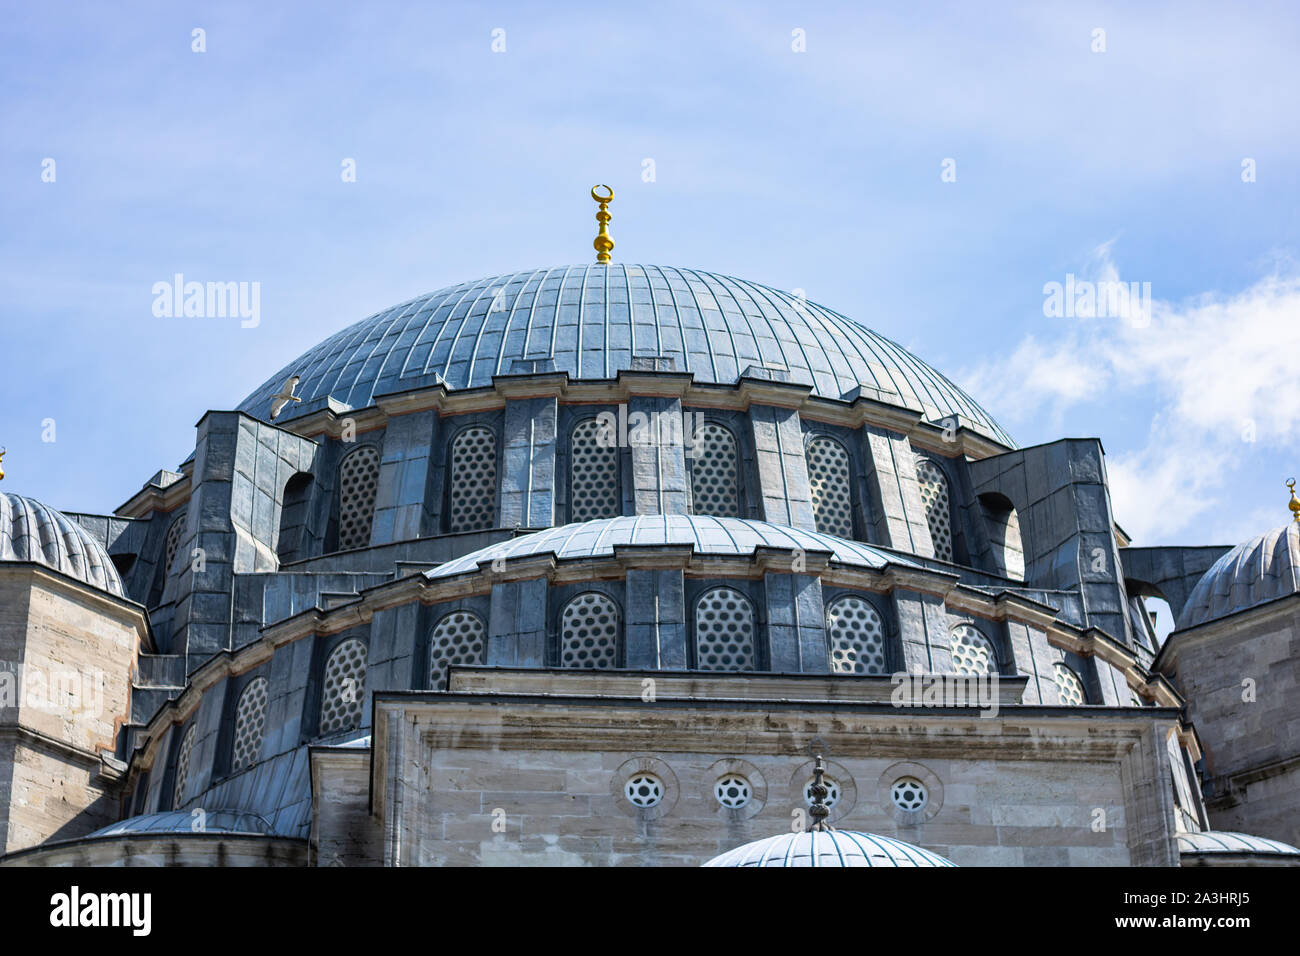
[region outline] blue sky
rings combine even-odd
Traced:
[[[0,280],[6,361],[0,379],[0,445],[7,446],[5,487],[67,510],[111,512],[160,467],[173,468],[193,450],[194,425],[207,408],[232,408],[266,377],[329,333],[396,302],[464,279],[591,258],[593,182],[613,184],[615,258],[712,270],[794,289],[897,340],[968,388],[1025,445],[1067,436],[1100,436],[1107,451],[1119,522],[1141,543],[1232,543],[1282,523],[1300,419],[1300,174],[1300,124],[1295,123],[1300,14],[1288,4],[1003,4],[649,4],[166,4],[10,4],[0,42]],[[1045,316],[1043,285],[1071,275],[1151,283],[1150,322]],[[191,280],[260,282],[261,320],[155,318],[152,287],[179,272]],[[191,52],[193,28],[206,30],[206,53]],[[340,179],[343,159],[356,160],[357,182]],[[55,159],[56,181],[41,182],[43,159]],[[505,30],[505,53],[492,52],[493,29]],[[942,162],[955,160],[956,182],[941,181]],[[1242,182],[1242,160],[1254,160],[1255,182]],[[655,182],[641,180],[644,159],[654,159]],[[1105,31],[1105,52],[1092,52],[1096,28]],[[792,50],[793,30],[806,36],[806,52]]]

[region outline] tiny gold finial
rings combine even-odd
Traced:
[[[1291,493],[1291,497],[1288,506],[1295,520],[1300,524],[1300,502],[1297,498],[1295,490],[1296,478],[1291,478],[1286,483]]]
[[[7,451],[7,448],[0,448],[0,481],[4,478],[5,473],[4,473],[2,460],[4,455]]]
[[[612,188],[602,183],[592,187],[591,198],[599,203],[599,209],[595,217],[600,224],[598,234],[593,242],[593,246],[597,252],[597,263],[609,263],[611,259],[611,253],[615,245],[614,241],[609,235],[607,227],[612,218],[608,210],[608,203],[614,199],[614,192]],[[607,190],[607,195],[603,196],[597,193],[599,189]]]

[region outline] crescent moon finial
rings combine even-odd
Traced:
[[[611,253],[615,244],[608,232],[608,223],[613,219],[608,210],[608,203],[614,199],[614,193],[613,188],[603,184],[597,184],[591,188],[591,198],[600,205],[595,217],[599,224],[598,234],[592,243],[597,253],[597,262],[601,264],[608,264],[611,259]],[[608,195],[600,195],[597,190],[604,189]]]

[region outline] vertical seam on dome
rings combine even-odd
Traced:
[[[780,321],[788,325],[788,321],[766,290],[761,286],[730,277],[726,278],[741,288],[758,309],[771,331],[782,358],[783,365],[789,371],[791,363],[785,353],[785,347],[776,331],[775,326],[763,311],[759,302],[754,297],[753,292],[758,290],[762,298],[775,313]],[[803,366],[813,380],[812,385],[816,388],[816,374],[803,343],[798,335],[792,334],[794,345],[798,350]]]
[[[690,351],[677,302],[676,294],[672,287],[672,283],[661,266],[653,266],[663,280],[673,304],[673,314],[678,327],[678,336],[681,343],[684,371],[692,374]],[[651,303],[655,318],[656,329],[660,330],[660,321],[657,302],[655,298],[653,285],[646,276],[651,298]],[[662,350],[662,338],[658,331],[660,346]]]
[[[455,334],[452,338],[442,374],[444,381],[448,379],[455,356],[456,349],[470,319],[475,307],[489,287],[493,277],[479,281],[477,288],[477,292],[465,312]],[[473,387],[473,367],[471,362],[467,368],[465,379],[468,387]],[[484,312],[483,325],[479,325],[479,331],[475,333],[476,337],[481,333],[483,327],[486,323],[488,313]]]
[[[503,329],[501,345],[498,354],[494,375],[499,375],[502,371],[502,365],[506,357],[511,324],[517,311],[520,300],[530,284],[543,270],[535,269],[523,283],[512,304]],[[533,301],[530,305],[530,310],[535,303],[541,286],[539,282],[538,288],[534,290]],[[527,337],[525,328],[525,351],[527,342]],[[514,275],[521,275],[521,272]]]

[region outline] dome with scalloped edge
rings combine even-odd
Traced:
[[[239,411],[266,420],[272,398],[292,375],[300,376],[296,394],[303,400],[286,408],[279,421],[316,411],[327,397],[353,408],[369,407],[378,395],[442,383],[453,390],[490,386],[494,375],[559,370],[578,380],[612,379],[640,358],[658,358],[657,368],[692,374],[698,383],[734,384],[744,375],[775,373],[778,379],[811,386],[817,396],[843,400],[861,394],[918,410],[931,422],[955,416],[975,431],[1009,448],[1014,441],[973,399],[943,375],[895,343],[833,311],[798,296],[749,281],[693,270],[630,264],[588,264],[513,273],[464,283],[404,302],[343,329],[282,368],[240,404]]]
[[[787,833],[746,844],[714,858],[702,865],[710,867],[956,867],[954,863],[925,849],[894,839],[864,832],[845,830],[810,831]]]
[[[103,546],[82,527],[60,512],[32,499],[9,493],[0,493],[0,562],[35,562],[117,596],[125,596],[119,574]]]
[[[1194,587],[1178,619],[1178,628],[1190,627],[1233,614],[1300,591],[1300,523],[1293,521],[1288,524],[1235,547],[1223,555],[1207,570]]]

